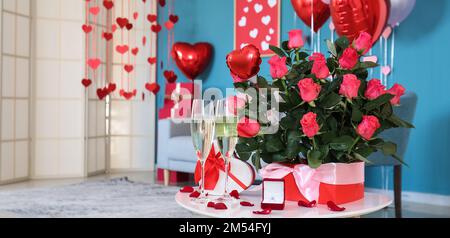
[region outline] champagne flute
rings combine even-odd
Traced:
[[[235,150],[236,144],[238,143],[237,122],[238,122],[236,108],[233,102],[229,100],[225,99],[217,101],[216,110],[216,136],[217,142],[224,160],[226,177],[225,175],[224,193],[219,200],[227,201],[231,200],[227,186],[228,182],[229,169],[229,165]]]
[[[201,175],[200,196],[198,199],[201,203],[206,202],[206,196],[204,187],[205,181],[205,164],[211,150],[213,144],[215,133],[214,108],[213,103],[200,99],[195,99],[192,104],[191,127],[191,134],[193,142],[194,147],[198,158],[201,164]]]

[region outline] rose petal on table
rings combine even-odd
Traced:
[[[216,210],[226,210],[228,209],[226,205],[223,203],[216,203],[214,207]]]
[[[311,208],[315,207],[317,203],[315,200],[311,202],[300,201],[298,202],[298,206],[302,207]]]
[[[195,191],[188,196],[192,198],[198,198],[201,194],[197,191]]]
[[[190,193],[194,192],[194,188],[189,186],[185,186],[187,187],[184,187],[181,189],[180,190],[181,193]]]
[[[215,208],[216,204],[213,202],[208,202],[207,207],[210,208]]]
[[[333,201],[329,201],[328,203],[327,201],[327,205],[328,207],[331,211],[340,212],[344,211],[346,208],[337,206]]]
[[[271,214],[272,210],[270,209],[265,209],[261,211],[253,211],[253,214],[260,215],[267,215]]]
[[[236,199],[240,199],[240,196],[237,190],[233,190],[229,195],[232,197]]]
[[[240,205],[246,207],[252,207],[255,205],[251,203],[246,201],[242,201],[241,203],[240,201]]]

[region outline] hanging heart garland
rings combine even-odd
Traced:
[[[82,30],[87,34],[89,34],[92,30],[93,29],[92,26],[85,24],[82,25]]]
[[[145,87],[147,90],[155,95],[160,91],[160,85],[157,83],[147,83],[145,86]]]
[[[151,30],[155,33],[159,33],[162,29],[161,25],[157,24],[156,25],[152,25],[151,28]]]
[[[92,84],[92,80],[91,80],[87,78],[86,78],[81,81],[83,82],[81,82],[84,87],[87,88]]]
[[[114,3],[110,0],[104,0],[103,2],[103,6],[108,10],[112,9],[114,7]]]
[[[148,15],[147,16],[147,20],[151,23],[152,23],[156,22],[157,18],[157,15],[155,14],[150,14]]]
[[[155,57],[149,57],[148,60],[147,60],[150,65],[152,65],[156,64],[157,60],[157,58]]]
[[[170,70],[171,71],[167,70],[163,72],[164,76],[169,83],[173,83],[176,82],[176,81],[178,77],[175,73],[174,71]]]

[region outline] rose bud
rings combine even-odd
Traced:
[[[289,39],[288,46],[290,49],[294,49],[301,48],[304,46],[303,35],[302,30],[291,30],[289,33]]]
[[[365,115],[366,116],[363,116],[362,122],[358,125],[357,129],[357,133],[363,138],[366,140],[371,140],[374,134],[381,126],[377,117],[373,116],[369,116]]]
[[[328,78],[328,77],[330,74],[330,72],[326,63],[326,61],[316,61],[318,60],[314,61],[313,66],[311,72],[313,74],[319,79],[323,79]]]
[[[315,52],[317,53],[313,53],[309,58],[310,61],[326,61],[326,60],[325,56],[321,53]]]
[[[301,122],[302,130],[307,137],[312,138],[319,132],[320,128],[317,122],[317,114],[313,113],[314,112],[310,112],[306,114],[305,114],[301,120]]]
[[[388,93],[395,96],[391,101],[390,101],[392,105],[400,105],[400,98],[404,95],[406,90],[405,89],[402,85],[398,84],[394,84],[394,85],[391,89],[387,90],[387,94]]]
[[[348,74],[343,76],[343,83],[341,84],[339,94],[351,100],[352,99],[357,97],[358,96],[358,92],[361,84],[361,81],[353,74]]]
[[[353,46],[357,51],[363,55],[364,55],[369,51],[372,46],[372,36],[366,32],[361,32],[358,38],[353,42]]]
[[[238,135],[241,137],[246,138],[252,138],[256,136],[259,132],[261,128],[260,123],[259,125],[258,121],[251,119],[247,117],[244,117],[240,119],[237,126]]]
[[[358,62],[359,57],[358,52],[354,49],[350,47],[346,49],[345,49],[342,55],[339,60],[339,62],[340,66],[344,69],[350,70],[354,68]]]
[[[312,78],[306,78],[304,79],[299,81],[298,86],[298,87],[300,91],[300,95],[303,101],[308,102],[308,103],[313,101],[316,100],[320,93],[321,89],[321,85],[318,84],[314,82]]]
[[[278,79],[283,77],[288,73],[288,69],[286,65],[286,57],[283,57],[273,56],[268,62],[270,66],[270,73],[273,79],[274,78],[278,78]]]
[[[370,100],[374,100],[383,95],[386,93],[385,86],[380,83],[382,82],[378,79],[373,79],[368,82],[367,87],[365,94],[365,97]]]

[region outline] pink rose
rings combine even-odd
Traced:
[[[237,96],[232,96],[227,98],[227,101],[229,113],[234,114],[232,115],[237,115],[240,110],[244,109],[246,105],[246,101],[244,98]]]
[[[362,122],[358,125],[357,129],[357,133],[362,137],[367,140],[370,140],[374,134],[381,126],[377,117],[373,116],[369,116],[365,115],[366,116],[363,116]]]
[[[339,94],[346,97],[351,100],[352,99],[357,97],[358,96],[358,92],[361,84],[361,81],[353,74],[348,74],[343,76],[343,83],[341,84]]]
[[[373,79],[368,82],[367,88],[364,96],[370,100],[374,100],[383,95],[386,93],[385,86],[380,83],[382,82],[378,79]]]
[[[339,62],[340,66],[344,69],[350,70],[354,68],[358,62],[359,57],[358,52],[354,49],[350,47],[346,49],[345,49],[342,55],[339,60]]]
[[[311,78],[306,78],[304,79],[299,81],[298,86],[300,90],[300,95],[303,101],[308,102],[308,103],[313,101],[317,99],[317,98],[320,93],[321,89],[321,85],[314,83],[313,79]]]
[[[231,76],[232,78],[234,83],[244,83],[248,81],[248,79],[242,79],[240,78],[236,75],[232,73],[231,72]]]
[[[311,72],[313,74],[319,79],[323,79],[327,78],[330,74],[330,72],[326,63],[326,61],[319,60],[315,60],[313,64],[313,66]]]
[[[353,42],[353,46],[358,52],[362,52],[362,55],[364,55],[369,51],[372,46],[372,36],[366,32],[361,32],[358,38]]]
[[[402,85],[398,84],[394,84],[394,85],[391,89],[387,90],[387,94],[388,93],[395,96],[391,101],[390,101],[392,105],[399,105],[400,103],[400,98],[404,95],[406,90],[405,89]]]
[[[317,121],[317,114],[313,113],[314,112],[310,112],[306,114],[305,114],[301,120],[301,122],[302,130],[307,137],[312,138],[318,133],[320,129],[318,124]]]
[[[268,62],[270,65],[270,73],[273,78],[281,78],[283,77],[288,73],[288,69],[286,65],[286,57],[281,57],[281,58],[277,56],[273,56]]]
[[[310,61],[326,61],[326,60],[325,56],[321,53],[313,53],[309,58]]]
[[[240,119],[237,126],[238,134],[240,137],[247,138],[252,138],[256,136],[259,132],[261,128],[259,123],[256,120],[250,119],[248,117],[244,117]]]
[[[289,33],[289,39],[288,46],[290,49],[294,49],[303,47],[304,45],[303,39],[303,35],[302,30],[291,30]]]

